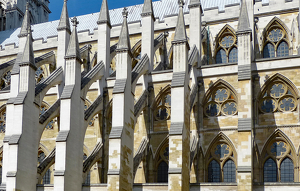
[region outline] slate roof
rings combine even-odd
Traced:
[[[154,1],[153,6],[154,16],[162,21],[166,17],[172,15],[177,15],[179,7],[177,0],[162,0],[158,1]],[[59,20],[52,21],[38,24],[32,26],[34,39],[40,39],[42,38],[45,42],[47,39],[47,37],[56,36],[57,34],[57,28],[59,24]],[[77,18],[80,23],[77,28],[78,32],[89,30],[92,34],[97,25],[97,21],[99,17],[99,12],[90,14],[78,16]],[[4,47],[5,45],[14,43],[18,46],[18,37],[17,37],[20,32],[20,28],[16,29],[13,29],[0,32],[0,44]],[[226,4],[228,5],[240,3],[240,0],[201,0],[203,10],[218,7],[220,11],[224,10]],[[129,23],[141,20],[141,15],[143,7],[143,3],[138,5],[130,6],[128,8],[128,21]],[[117,9],[113,9],[109,11],[112,26],[117,25],[121,25],[123,20],[122,14],[123,8],[119,8]],[[188,7],[190,0],[186,0],[183,12],[187,12],[189,11]],[[267,0],[261,0],[266,3],[269,1]],[[72,25],[71,28],[72,31]]]

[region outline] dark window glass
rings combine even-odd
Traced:
[[[279,103],[280,110],[281,109],[284,111],[290,111],[294,109],[295,107],[295,100],[293,98],[289,97],[282,99]]]
[[[225,37],[221,40],[221,45],[225,47],[226,48],[228,48],[233,45],[234,41],[234,37],[229,35]]]
[[[206,110],[206,114],[209,116],[214,116],[218,115],[219,111],[219,108],[217,104],[215,103],[209,103],[211,104],[207,105]]]
[[[277,180],[277,167],[275,161],[272,159],[270,158],[265,162],[264,167],[264,182],[276,182]]]
[[[278,45],[277,50],[277,57],[282,57],[287,56],[289,55],[289,51],[288,44],[284,41],[283,41]]]
[[[266,58],[271,58],[275,57],[275,51],[274,46],[270,43],[269,43],[265,45],[263,52],[263,57]]]
[[[208,168],[208,182],[220,182],[220,167],[219,163],[214,160],[210,162]]]
[[[221,102],[226,100],[227,99],[229,95],[227,94],[229,94],[227,90],[225,89],[218,89],[216,92],[215,97],[215,101]]]
[[[270,149],[271,153],[272,153],[277,156],[281,156],[288,150],[286,149],[287,145],[283,142],[279,141],[278,142],[274,142],[271,147],[271,151]]]
[[[217,145],[215,149],[215,153],[218,157],[222,158],[227,156],[229,153],[229,149],[228,145],[224,144],[220,144],[218,145]]]
[[[227,59],[225,50],[223,49],[221,49],[217,52],[216,57],[216,62],[217,64],[222,63],[227,63]]]
[[[283,36],[283,31],[279,29],[273,29],[269,34],[269,36],[270,40],[274,42],[278,42]]]
[[[261,104],[261,108],[263,112],[269,113],[274,111],[275,109],[275,101],[272,99],[267,99],[269,98],[265,99],[264,100]]]
[[[89,185],[90,183],[90,171],[89,171],[85,180],[84,184]],[[88,158],[86,154],[85,155],[84,153],[83,158],[84,161]]]
[[[238,62],[238,52],[236,47],[232,48],[232,49],[229,54],[229,63],[233,63]]]
[[[288,158],[286,158],[282,161],[281,166],[281,172],[280,170],[281,178],[281,182],[294,182],[294,166],[292,160]]]
[[[168,182],[168,164],[164,161],[163,161],[158,165],[157,178],[157,182]]]
[[[50,181],[51,173],[50,169],[48,169],[45,174],[43,178],[43,184],[50,184]]]
[[[2,182],[2,166],[0,166],[0,185]]]
[[[223,168],[224,178],[224,182],[236,182],[236,177],[235,173],[236,169],[234,162],[232,160],[228,160],[225,164]]]
[[[223,112],[227,115],[231,115],[235,114],[237,110],[237,106],[235,102],[227,102],[223,107]]]

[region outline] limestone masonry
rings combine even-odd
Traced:
[[[144,4],[109,10],[107,0],[103,0],[98,13],[69,18],[66,0],[63,5],[60,20],[48,22],[48,0],[12,1],[1,0],[0,5],[0,168],[0,190],[13,191],[203,191],[221,190],[252,191],[300,191],[300,31],[299,0],[162,0],[158,1],[144,0]]]

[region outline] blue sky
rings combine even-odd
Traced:
[[[69,17],[77,16],[92,13],[99,12],[102,2],[102,0],[68,0],[68,9]],[[50,0],[50,2],[49,7],[52,13],[49,16],[49,21],[58,20],[60,17],[61,12],[63,3],[63,0]],[[138,4],[143,4],[145,0],[108,0],[108,5],[109,9],[113,9]]]

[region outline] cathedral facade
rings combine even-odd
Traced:
[[[66,0],[64,0],[60,20],[35,24],[31,2],[23,5],[24,18],[18,29],[0,32],[0,90],[0,154],[1,190],[14,191],[109,191],[126,190],[143,191],[230,190],[243,191],[300,190],[299,170],[300,158],[300,63],[299,0],[230,0],[226,1],[198,0],[163,0],[159,1],[145,0],[144,4],[109,10],[107,0],[103,1],[98,13],[69,18]]]

